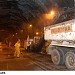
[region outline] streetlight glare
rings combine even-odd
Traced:
[[[53,19],[55,15],[55,11],[51,10],[53,11],[51,11],[47,14],[45,14],[46,19],[51,20],[49,19]]]
[[[32,27],[31,23],[29,26],[30,27]]]
[[[55,14],[54,11],[51,11],[50,14],[53,15]]]
[[[40,32],[36,32],[36,35],[40,34],[38,33]]]

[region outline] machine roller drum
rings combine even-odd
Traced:
[[[75,52],[71,51],[72,52],[67,52],[65,56],[65,64],[67,68],[72,70],[75,69]]]

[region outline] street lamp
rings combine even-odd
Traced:
[[[32,27],[31,23],[29,26],[30,27]]]
[[[27,28],[28,35],[31,37],[33,36],[33,25],[31,24],[29,24]]]
[[[50,14],[51,15],[53,16],[55,13],[54,11],[51,11]]]
[[[46,19],[48,19],[49,20],[54,18],[55,16],[55,11],[51,10],[53,11],[50,11],[50,13],[45,14]]]
[[[36,35],[39,35],[39,32],[36,32]]]

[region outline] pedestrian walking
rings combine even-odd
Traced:
[[[20,56],[20,40],[19,40],[15,43],[14,47],[15,45],[15,51],[14,56],[19,58]]]

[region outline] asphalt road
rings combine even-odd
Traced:
[[[9,49],[5,49],[1,51],[0,52],[0,70],[3,71],[18,71],[19,70],[23,71],[27,70],[25,71],[29,70],[27,71],[31,70],[35,70],[35,67],[37,71],[39,69],[36,67],[35,66],[33,63],[33,60],[29,58],[24,56],[23,58],[23,55],[28,54],[23,51],[20,58],[16,58],[12,55],[14,55],[14,49],[8,48]]]
[[[7,49],[2,49],[4,50],[0,51],[0,71],[54,71],[58,70],[61,71],[59,70],[63,71],[67,70],[65,66],[55,66],[52,62],[49,56],[48,58],[44,55],[37,54],[33,53],[29,53],[24,51],[21,51],[21,53],[20,58],[16,58],[12,55],[14,55],[14,48],[5,48]]]

